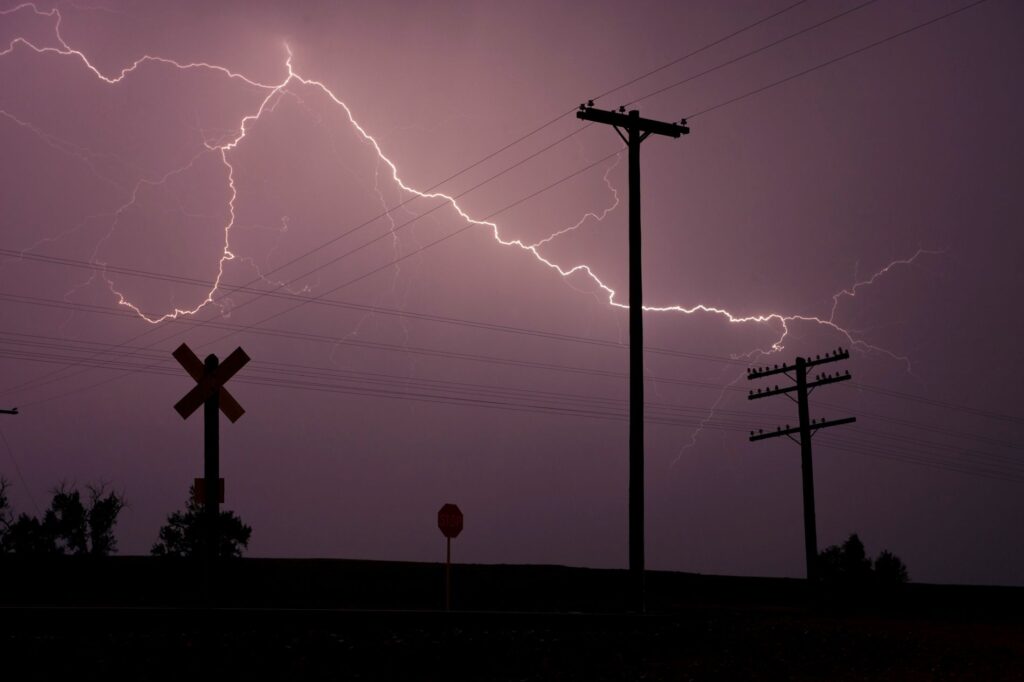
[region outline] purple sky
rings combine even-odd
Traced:
[[[229,385],[248,413],[221,430],[228,505],[254,527],[250,555],[437,560],[443,555],[435,511],[457,502],[467,517],[456,560],[620,567],[626,564],[626,161],[613,155],[623,146],[608,127],[579,123],[568,111],[579,104],[792,5],[792,0],[630,3],[15,3],[0,15],[0,407],[20,406],[19,417],[0,417],[9,452],[0,453],[17,510],[35,512],[58,482],[103,482],[125,492],[121,553],[145,553],[201,471],[202,423],[171,408],[193,383],[169,356],[185,340],[201,355],[243,347],[254,360]],[[812,418],[858,417],[815,438],[816,495],[820,546],[859,532],[870,553],[889,547],[907,562],[913,579],[1024,585],[1019,341],[1024,6],[993,0],[721,108],[716,106],[969,4],[968,0],[811,1],[598,100],[598,107],[630,103],[651,118],[690,121],[692,134],[643,143],[645,303],[683,309],[647,313],[647,555],[649,568],[794,577],[804,572],[798,447],[785,439],[749,443],[747,430],[796,422],[795,406],[784,398],[746,401],[748,356],[755,365],[850,347],[852,381],[812,395]],[[567,115],[439,188],[479,221],[581,169],[590,168],[497,215],[498,238],[530,246],[573,226],[531,251],[498,241],[492,227],[471,225],[444,199],[411,198],[561,114]],[[850,10],[853,12],[689,82],[651,94]],[[231,284],[324,298],[295,308],[300,299],[232,291]],[[466,191],[550,145],[552,147],[477,189]]]

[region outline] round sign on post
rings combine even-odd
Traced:
[[[445,577],[446,588],[445,593],[445,609],[450,611],[451,597],[451,540],[460,534],[463,528],[463,514],[456,504],[446,503],[438,512],[438,527],[446,538],[447,548],[446,558]]]

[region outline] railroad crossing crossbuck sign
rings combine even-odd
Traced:
[[[219,410],[233,423],[241,417],[245,411],[223,385],[250,360],[246,353],[239,347],[211,372],[207,373],[205,365],[186,344],[182,343],[172,354],[198,384],[173,407],[185,420],[211,397],[214,391],[218,391]]]
[[[218,523],[220,504],[223,500],[223,480],[219,475],[219,416],[221,412],[232,422],[236,422],[245,411],[223,385],[251,359],[239,346],[220,364],[216,355],[210,354],[203,363],[184,342],[172,354],[197,383],[174,407],[184,420],[194,413],[200,406],[204,406],[204,473],[201,486],[197,482],[193,489],[196,498],[201,498],[206,525],[204,554],[206,558],[207,590],[212,599],[212,565],[220,550]]]

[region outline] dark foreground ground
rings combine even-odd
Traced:
[[[627,586],[624,572],[537,566],[456,566],[453,571],[453,612],[443,612],[443,568],[432,564],[336,561],[243,560],[221,567],[213,608],[208,607],[202,572],[189,562],[127,557],[93,560],[0,561],[0,661],[5,679],[392,680],[1024,680],[1024,589],[915,585],[896,590],[809,590],[801,581],[707,576],[653,572],[648,575],[648,614],[628,614],[621,597]]]

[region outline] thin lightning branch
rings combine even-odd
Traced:
[[[615,160],[606,170],[603,176],[603,180],[606,186],[612,194],[613,200],[611,205],[599,213],[588,212],[574,224],[570,226],[557,231],[530,246],[530,248],[538,248],[562,235],[574,231],[582,226],[587,220],[591,218],[597,222],[602,222],[607,215],[615,210],[620,204],[619,192],[610,181],[609,175],[618,165],[622,157],[621,153],[616,156]]]
[[[702,418],[695,430],[691,433],[689,442],[682,446],[674,459],[670,462],[669,467],[674,467],[680,460],[685,452],[695,447],[698,439],[708,423],[714,419],[716,411],[730,389],[739,381],[747,375],[745,370],[730,382],[722,387],[716,399],[710,407],[706,416]]]
[[[54,54],[76,59],[102,82],[114,86],[140,71],[142,66],[151,63],[181,70],[204,70],[216,72],[266,93],[255,111],[244,116],[233,133],[222,137],[221,141],[204,141],[205,150],[218,154],[227,172],[229,218],[224,227],[224,241],[216,278],[203,300],[193,308],[177,308],[160,316],[148,316],[108,282],[120,305],[130,308],[143,319],[153,324],[187,315],[193,315],[208,305],[215,304],[226,262],[235,259],[230,247],[230,234],[235,222],[238,193],[230,155],[247,137],[253,124],[274,108],[287,87],[297,84],[319,91],[331,102],[343,110],[349,122],[367,144],[371,145],[393,181],[401,190],[421,198],[440,199],[451,206],[465,222],[491,230],[497,244],[526,251],[538,261],[567,279],[578,275],[588,279],[598,288],[610,306],[627,310],[628,305],[619,301],[617,292],[607,284],[586,263],[567,267],[556,263],[541,254],[541,247],[560,235],[579,228],[589,216],[599,220],[618,204],[618,194],[614,190],[615,203],[599,215],[590,213],[575,225],[560,230],[537,242],[529,244],[517,239],[503,239],[498,223],[472,218],[452,196],[439,192],[424,192],[407,185],[402,179],[395,163],[386,155],[376,139],[356,120],[349,106],[321,81],[301,75],[294,68],[292,51],[286,43],[286,76],[277,84],[258,81],[222,66],[205,62],[183,62],[147,54],[140,57],[114,75],[107,75],[94,65],[84,53],[71,47],[61,35],[62,17],[58,9],[40,10],[35,3],[28,2],[0,12],[0,16],[25,11],[53,19],[57,47],[38,46],[23,37],[14,38],[0,54],[0,58],[23,46],[39,54]],[[895,266],[912,262],[921,254],[934,252],[920,250],[913,257],[889,263],[870,277],[834,294],[832,309],[828,317],[773,312],[749,315],[737,315],[724,308],[701,303],[689,306],[678,304],[644,306],[644,311],[653,313],[708,314],[718,316],[733,324],[763,324],[775,326],[779,333],[767,352],[781,351],[792,322],[806,322],[832,328],[854,346],[869,351],[878,351],[903,362],[907,359],[856,338],[834,320],[840,298],[855,296],[858,289],[871,284]],[[139,181],[129,203],[118,210],[118,215],[134,202],[140,186],[151,182]]]

